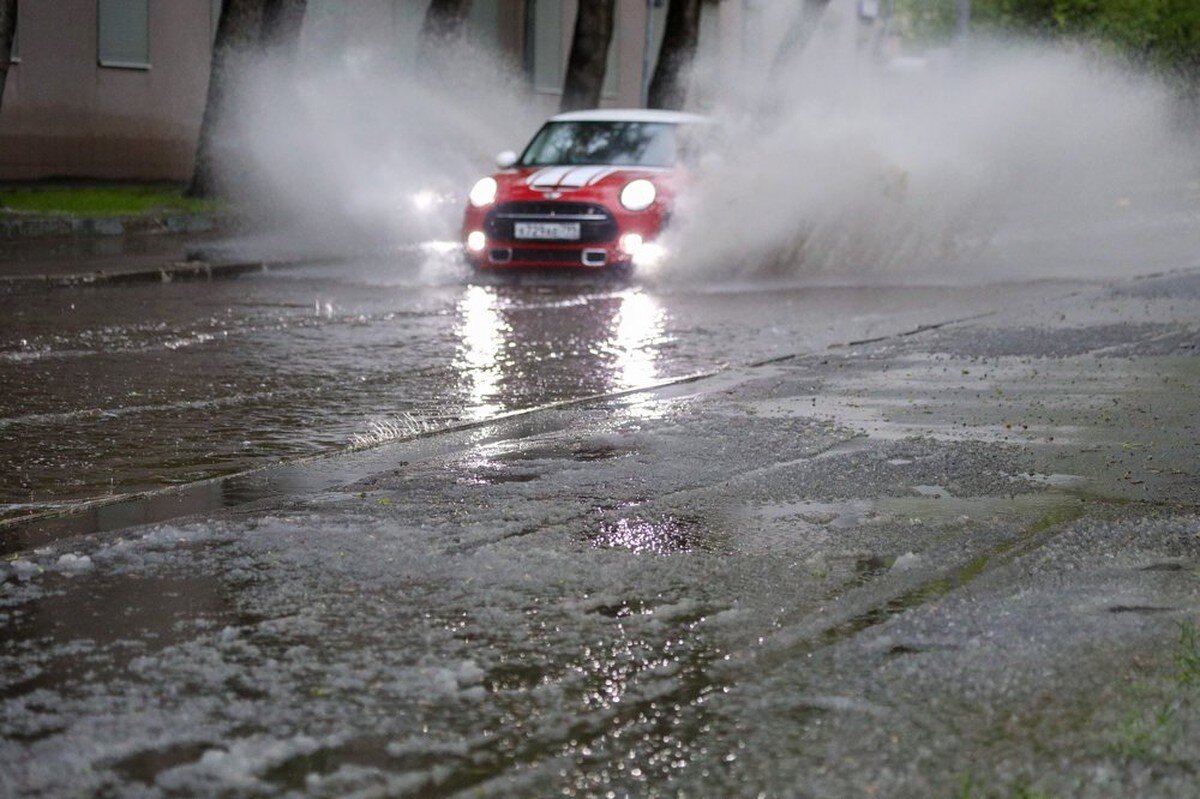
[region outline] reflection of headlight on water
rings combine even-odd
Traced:
[[[460,241],[446,240],[431,240],[419,244],[419,249],[424,253],[428,255],[443,255],[451,253],[456,253],[460,250],[462,245]]]
[[[416,210],[422,212],[426,212],[432,209],[437,203],[437,196],[434,192],[427,190],[414,193],[411,197],[411,201]]]
[[[451,194],[430,189],[424,189],[410,194],[409,199],[411,208],[417,212],[423,214],[432,212],[454,200]]]

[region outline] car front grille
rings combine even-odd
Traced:
[[[543,201],[502,203],[490,212],[484,221],[484,229],[489,239],[500,241],[514,241],[514,222],[578,222],[580,226],[580,238],[571,242],[582,244],[612,241],[617,233],[617,223],[612,214],[601,205],[590,203]]]
[[[518,262],[527,262],[562,265],[581,265],[581,254],[579,250],[514,248],[511,257],[511,261]]]

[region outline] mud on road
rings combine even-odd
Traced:
[[[4,563],[0,769],[5,793],[409,795],[976,796],[1193,796],[1200,708],[1198,455],[1200,275],[1188,272],[1010,305],[994,316],[731,367],[712,377],[394,442],[339,460],[348,477],[335,487],[160,524],[50,543]]]

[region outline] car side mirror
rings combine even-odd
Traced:
[[[501,152],[497,155],[495,160],[497,165],[500,169],[506,169],[511,167],[517,162],[519,155],[515,152],[510,150],[506,150]]]

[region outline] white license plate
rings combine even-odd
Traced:
[[[581,236],[581,223],[515,222],[514,227],[514,237],[518,239],[557,240],[579,240]]]

